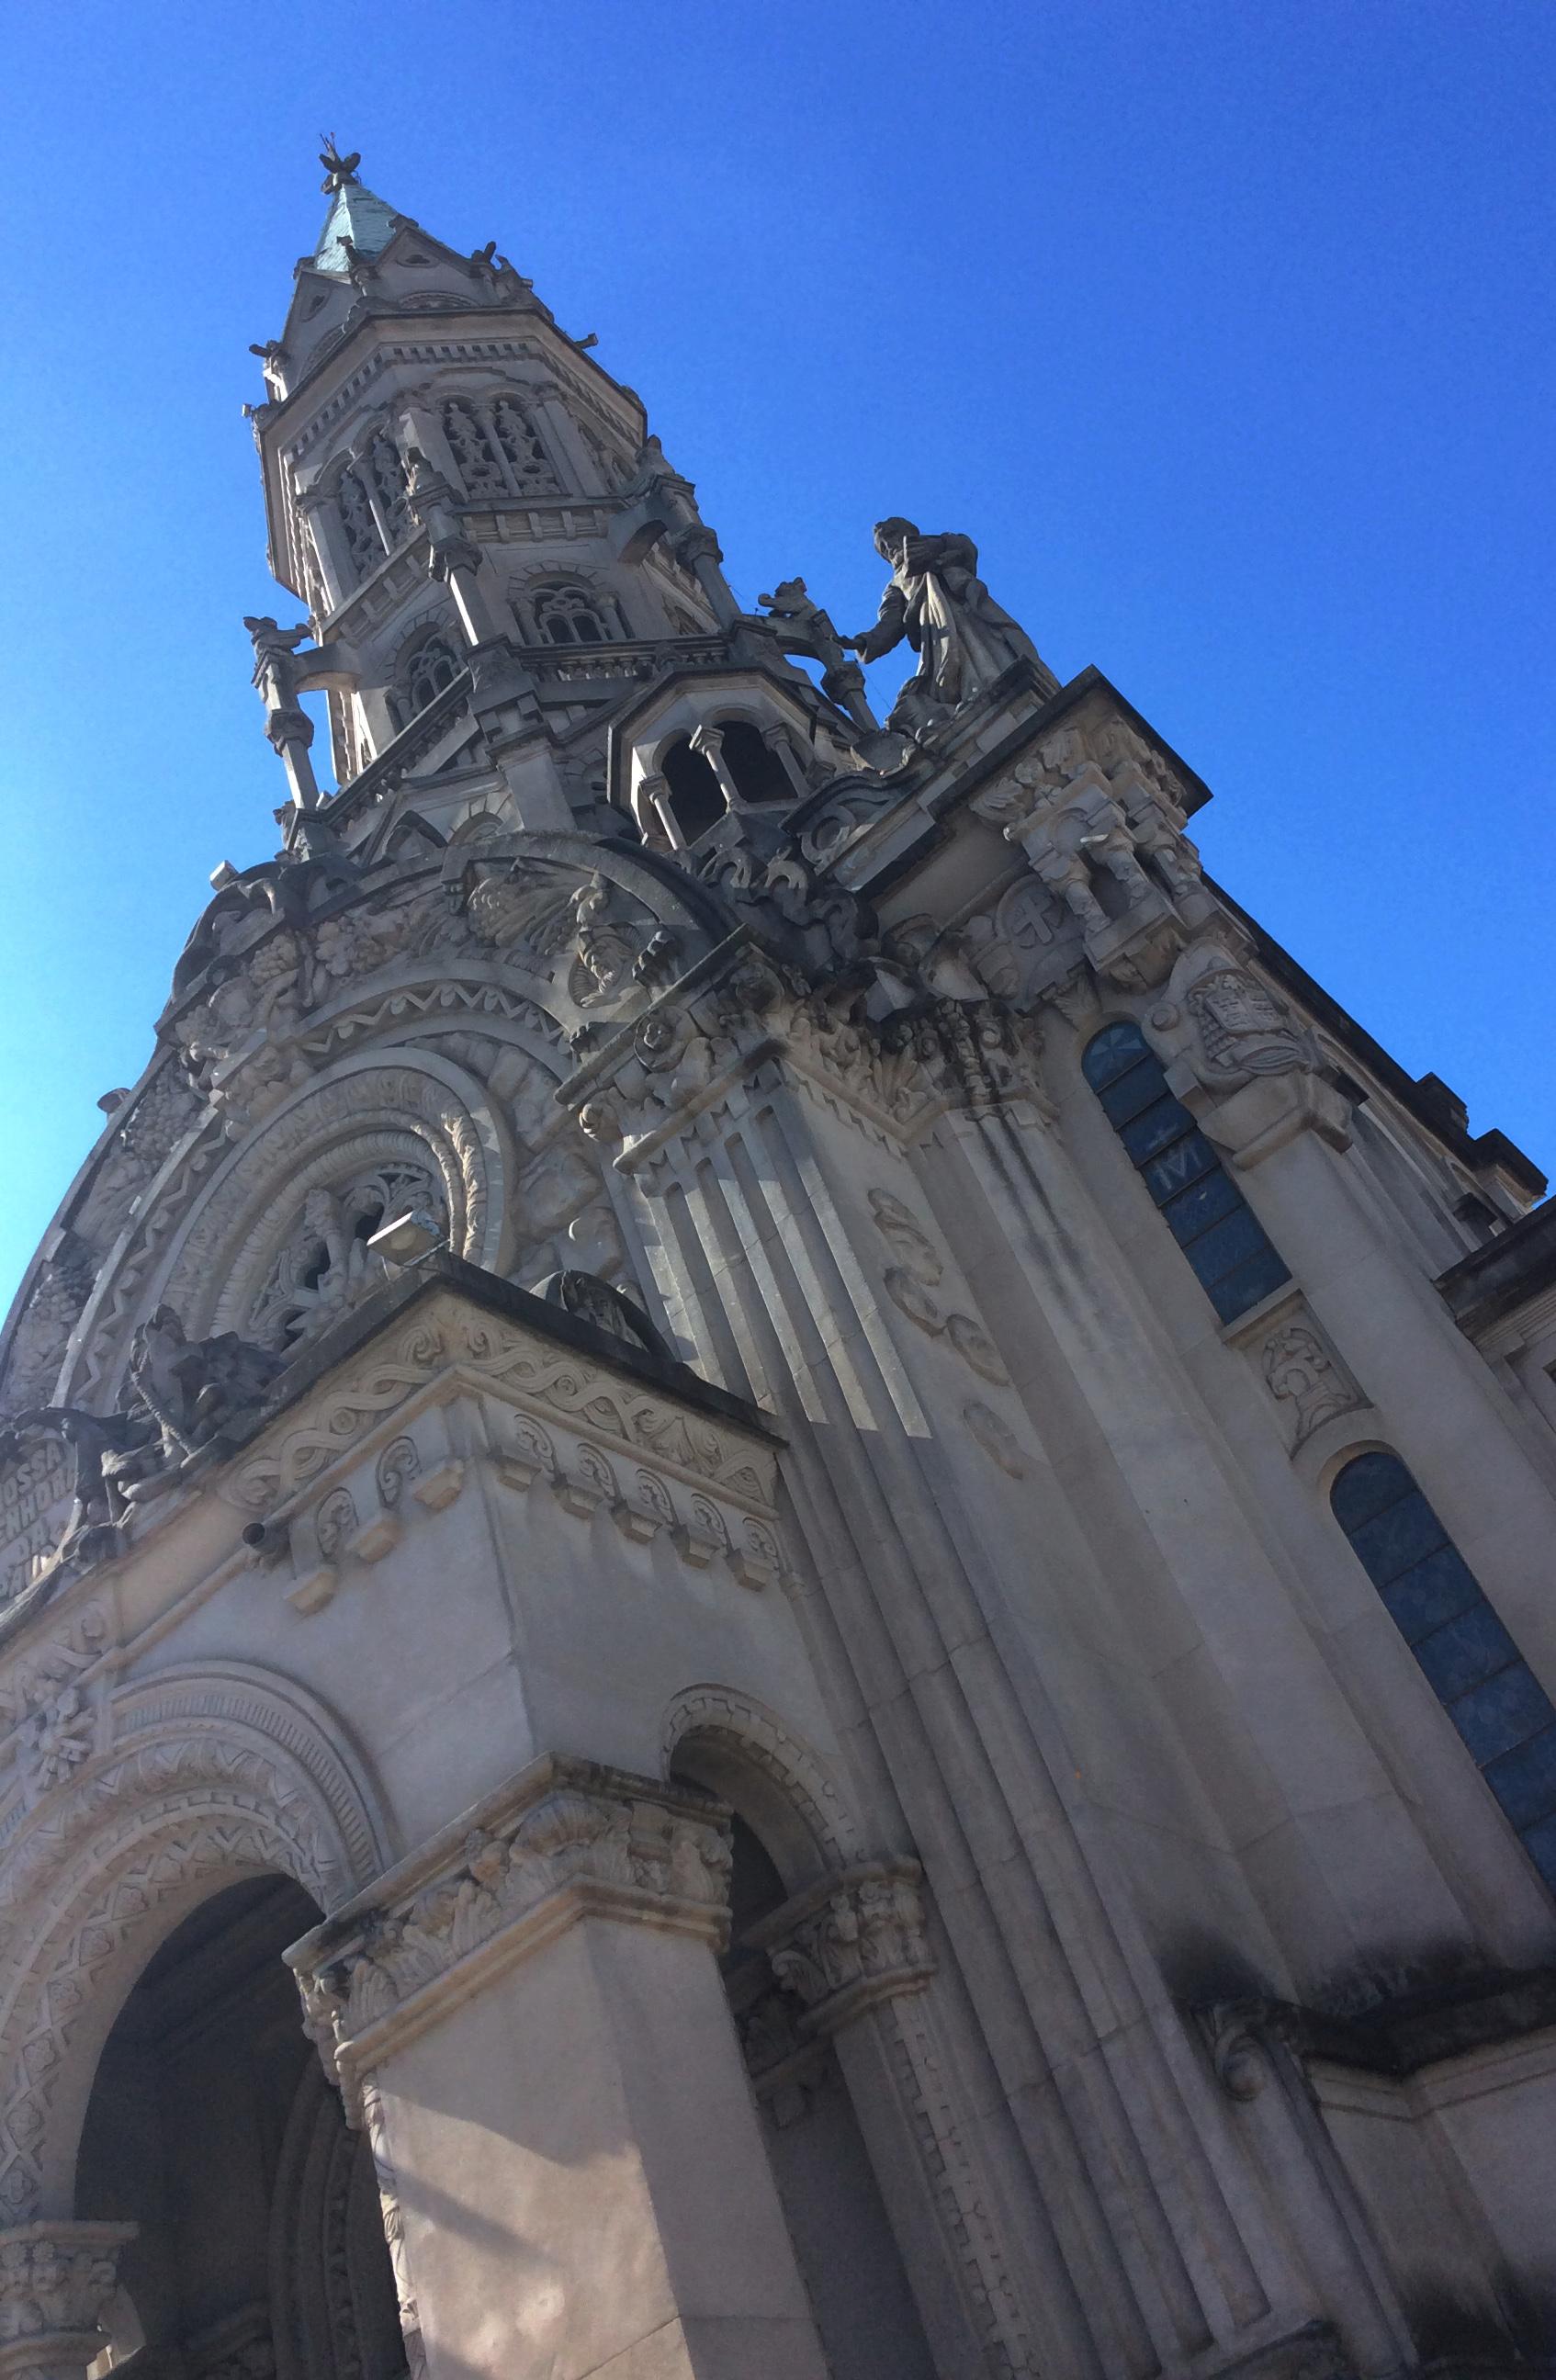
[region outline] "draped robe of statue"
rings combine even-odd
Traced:
[[[863,661],[878,658],[906,638],[919,656],[918,670],[901,689],[887,725],[919,736],[993,682],[1017,659],[1039,662],[1034,645],[1012,616],[994,601],[978,573],[978,547],[959,532],[921,535],[913,524],[896,518],[876,525],[876,548],[893,566],[893,577],[882,597],[875,626],[853,641]]]

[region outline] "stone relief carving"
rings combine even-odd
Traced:
[[[766,1949],[774,1976],[804,2006],[803,2030],[831,2033],[883,2000],[923,1987],[935,1969],[926,1936],[919,1871],[914,1862],[896,1862],[858,1868],[824,1883],[753,1927],[748,1938]]]
[[[18,1609],[74,1558],[104,1550],[101,1532],[115,1529],[131,1508],[171,1487],[182,1464],[257,1411],[280,1368],[278,1358],[229,1334],[189,1342],[176,1312],[163,1305],[134,1333],[126,1401],[119,1410],[103,1415],[71,1407],[41,1407],[19,1415],[0,1439],[0,1523],[11,1531],[0,1546],[0,1610]],[[60,1451],[71,1452],[68,1486]]]
[[[343,1878],[342,1847],[297,1765],[276,1745],[264,1751],[242,1740],[183,1730],[172,1740],[130,1746],[105,1767],[98,1762],[44,1802],[0,1874],[7,2006],[0,2042],[0,2209],[11,2222],[26,2222],[37,2207],[55,2091],[70,2068],[71,2042],[93,1998],[96,1977],[158,1906],[206,1876],[225,1879],[245,1868],[290,1874],[327,1907],[337,1898]],[[91,1874],[65,1912],[51,1903],[47,1921],[19,1922],[38,1895],[55,1893],[65,1856],[85,1838],[91,1845]]]
[[[1052,731],[995,782],[974,795],[970,807],[1026,854],[1036,877],[1007,891],[993,916],[969,921],[966,929],[980,978],[1000,995],[1026,1006],[1058,992],[1084,960],[1106,979],[1138,991],[1163,981],[1184,942],[1217,914],[1201,882],[1198,855],[1186,836],[1183,790],[1172,770],[1122,721],[1091,716]]]
[[[414,1439],[408,1436],[400,1436],[390,1442],[378,1458],[375,1467],[375,1479],[381,1501],[386,1509],[393,1510],[398,1505],[406,1488],[418,1478],[422,1469],[421,1458]]]
[[[1328,1420],[1366,1404],[1366,1398],[1306,1307],[1299,1304],[1281,1317],[1258,1347],[1258,1361],[1271,1395],[1289,1414],[1294,1451]]]
[[[773,1511],[774,1459],[769,1451],[686,1408],[677,1401],[609,1371],[519,1328],[476,1313],[452,1296],[435,1302],[389,1345],[365,1358],[343,1381],[306,1402],[297,1418],[220,1484],[220,1493],[248,1513],[261,1513],[322,1475],[355,1438],[450,1366],[469,1369],[525,1405],[651,1463],[655,1469],[764,1515]]]
[[[353,2038],[393,2015],[402,2004],[451,1972],[468,1954],[533,1915],[559,1892],[569,1891],[621,1917],[649,1916],[659,1925],[679,1922],[719,1941],[726,1925],[731,1858],[727,1818],[707,1799],[581,1760],[546,1756],[482,1810],[456,1852],[390,1890],[349,1927],[322,1926],[287,1954],[299,1981],[307,2026],[331,2070],[350,2091],[359,2070]]]
[[[94,1251],[74,1232],[66,1231],[55,1254],[43,1261],[9,1342],[0,1407],[8,1415],[46,1399],[58,1377],[73,1330],[86,1306],[96,1275],[98,1260]]]
[[[974,1401],[964,1405],[963,1417],[970,1434],[1001,1470],[1013,1479],[1019,1480],[1027,1476],[1029,1466],[1027,1456],[1011,1428],[985,1402]]]
[[[980,1324],[964,1312],[944,1313],[934,1294],[943,1278],[944,1263],[927,1232],[903,1202],[882,1188],[871,1188],[867,1196],[877,1228],[899,1259],[883,1275],[883,1285],[898,1309],[930,1336],[943,1335],[947,1342],[980,1378],[997,1386],[1009,1387],[1009,1376],[999,1352]]]
[[[357,1534],[359,1524],[355,1501],[349,1489],[339,1485],[322,1499],[314,1515],[315,1533],[321,1555],[326,1563],[334,1563],[343,1548]]]
[[[85,2366],[106,2340],[103,2326],[117,2286],[118,2252],[137,2234],[134,2223],[38,2221],[0,2235],[0,2348],[7,2371],[20,2380],[44,2380],[44,2375]]]
[[[1185,1007],[1197,1040],[1197,1070],[1208,1085],[1234,1087],[1257,1075],[1282,1073],[1317,1064],[1319,1052],[1312,1034],[1298,1026],[1291,1011],[1256,977],[1223,951],[1212,948],[1190,952],[1173,977],[1169,994]]]
[[[249,1310],[248,1328],[257,1344],[283,1350],[301,1343],[384,1282],[383,1262],[371,1254],[366,1242],[380,1226],[412,1209],[427,1213],[446,1229],[446,1200],[441,1178],[431,1165],[384,1162],[355,1175],[341,1185],[310,1189]]]

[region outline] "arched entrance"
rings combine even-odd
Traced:
[[[670,1777],[711,1791],[733,1807],[730,1942],[722,1962],[724,1985],[762,2127],[769,2160],[816,2325],[835,2380],[931,2380],[936,2367],[835,2042],[805,2023],[802,2002],[784,1987],[773,1954],[773,1925],[804,1889],[846,1869],[852,1830],[829,1782],[769,1714],[743,1705],[740,1723],[732,1724],[735,1698],[716,1692],[686,1696],[671,1717]]]
[[[78,2219],[133,2220],[140,2232],[119,2255],[120,2289],[111,2313],[112,2343],[95,2371],[132,2369],[140,2380],[395,2380],[406,2363],[372,2165],[365,2140],[350,2132],[302,2028],[296,1986],[280,1953],[322,1915],[311,1896],[292,1879],[269,1874],[225,1886],[201,1902],[154,1950],[128,1996],[103,2046],[89,2101],[77,2165]]]

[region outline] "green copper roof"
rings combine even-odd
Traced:
[[[348,261],[343,243],[348,239],[361,254],[371,258],[383,252],[396,229],[408,221],[359,182],[348,182],[335,192],[314,254],[314,266],[326,273],[345,274]]]

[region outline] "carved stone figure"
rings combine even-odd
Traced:
[[[866,662],[881,657],[906,639],[920,657],[918,671],[901,690],[886,725],[920,739],[1019,660],[1038,662],[1036,649],[1015,621],[993,601],[978,574],[978,547],[960,533],[922,534],[911,521],[893,516],[876,524],[873,542],[893,571],[874,627],[846,640]]]

